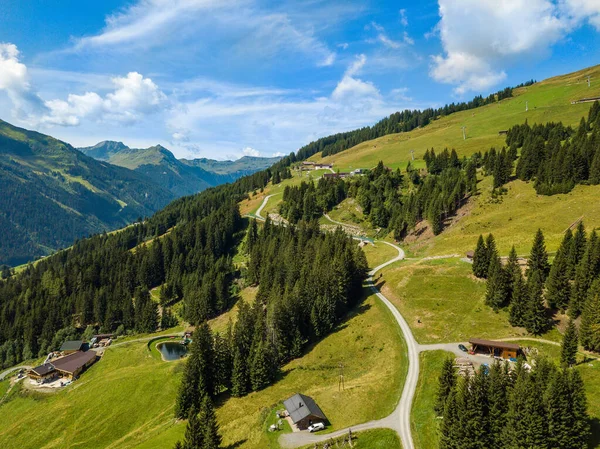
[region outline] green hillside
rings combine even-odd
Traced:
[[[437,151],[446,148],[455,148],[459,156],[467,156],[478,151],[484,151],[493,146],[500,149],[504,144],[504,136],[497,134],[513,125],[524,123],[526,119],[530,125],[560,120],[566,125],[577,125],[582,117],[587,115],[591,103],[571,104],[571,102],[582,98],[600,96],[600,82],[593,83],[588,89],[586,78],[589,74],[593,79],[600,79],[600,66],[594,66],[571,74],[554,77],[537,83],[531,86],[515,89],[513,93],[514,97],[474,109],[455,113],[439,119],[424,127],[405,133],[393,134],[362,143],[343,152],[323,158],[318,153],[310,159],[334,164],[334,168],[344,171],[357,168],[369,168],[375,166],[381,159],[391,168],[399,167],[403,169],[412,157],[411,150],[414,150],[414,155],[418,166],[424,166],[422,158],[426,150],[433,148]],[[463,140],[462,129],[465,125],[467,138]]]
[[[0,264],[19,264],[72,244],[75,239],[92,234],[125,226],[140,217],[149,215],[163,207],[174,198],[173,194],[157,185],[144,176],[126,169],[92,159],[65,143],[45,135],[15,127],[0,120],[0,227],[3,231],[0,235]]]

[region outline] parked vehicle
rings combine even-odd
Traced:
[[[468,352],[468,350],[463,344],[459,344],[458,347],[461,351],[466,352]]]
[[[325,429],[325,427],[324,423],[321,422],[310,425],[308,428],[309,432],[314,432],[319,431]]]

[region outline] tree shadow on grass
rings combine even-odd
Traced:
[[[239,447],[247,441],[247,439],[243,439],[229,445],[223,447],[225,448],[222,449],[235,449]]]
[[[589,449],[597,449],[600,445],[600,419],[596,418],[592,418],[590,421],[590,426],[591,434],[588,445]]]

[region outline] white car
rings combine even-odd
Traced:
[[[314,432],[319,431],[325,429],[325,427],[324,423],[321,422],[310,425],[308,428],[309,432]]]

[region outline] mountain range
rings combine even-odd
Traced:
[[[140,217],[148,216],[178,197],[196,193],[213,186],[234,180],[247,173],[268,167],[273,163],[273,159],[228,162],[207,161],[199,162],[178,160],[166,148],[159,146],[143,149],[131,149],[119,142],[104,142],[81,151],[66,143],[49,136],[17,127],[0,120],[0,230],[0,264],[17,265],[48,254],[72,244],[74,240],[95,233],[117,229],[133,222]],[[215,164],[221,168],[219,173],[204,169],[201,164]],[[228,163],[232,168],[227,172]]]

